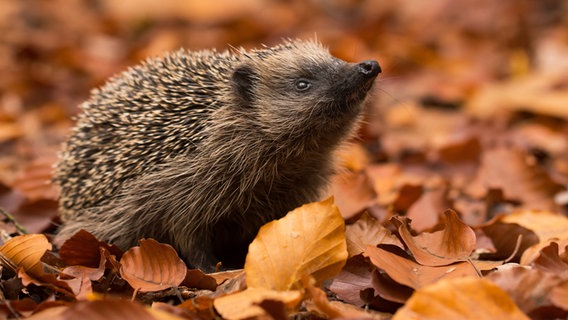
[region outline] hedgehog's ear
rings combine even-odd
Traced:
[[[252,102],[253,98],[253,92],[252,92],[254,81],[256,75],[253,69],[248,65],[243,65],[236,68],[233,73],[231,79],[233,89],[238,97],[242,99],[246,103]]]

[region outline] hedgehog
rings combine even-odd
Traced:
[[[212,272],[219,263],[226,269],[242,267],[249,246],[262,224],[282,217],[291,210],[303,204],[318,200],[335,169],[334,152],[354,135],[362,116],[366,97],[381,69],[377,61],[369,60],[358,63],[348,63],[335,57],[316,40],[286,40],[278,45],[250,50],[236,49],[221,52],[214,50],[190,51],[183,49],[150,59],[115,76],[100,88],[92,91],[89,100],[81,104],[76,126],[63,146],[53,179],[60,189],[59,209],[62,221],[57,237],[59,243],[83,229],[104,240],[125,249],[136,245],[141,238],[151,238],[172,245],[189,266]]]

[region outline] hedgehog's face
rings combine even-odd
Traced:
[[[273,132],[279,135],[304,134],[315,131],[322,132],[348,129],[361,112],[361,105],[380,69],[376,61],[367,61],[357,64],[350,64],[332,56],[318,44],[310,42],[302,42],[291,45],[258,52],[256,56],[252,55],[249,60],[236,68],[231,79],[234,92],[239,98],[241,106],[249,110],[266,128],[269,133]],[[276,128],[281,132],[274,132]]]

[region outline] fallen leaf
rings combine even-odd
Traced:
[[[566,216],[552,212],[535,210],[520,210],[504,217],[502,221],[508,223],[515,223],[535,232],[539,238],[540,242],[544,242],[550,239],[568,239],[568,219]]]
[[[28,235],[23,235],[15,237],[9,240],[0,247],[0,252],[17,266],[23,268],[28,273],[33,276],[43,275],[43,265],[40,260],[46,250],[51,250],[52,246],[44,235],[40,234],[30,234]]]
[[[331,291],[336,294],[338,298],[344,301],[360,307],[367,303],[361,297],[361,291],[373,287],[372,280],[372,276],[374,268],[361,254],[348,259],[346,264],[339,274],[334,277],[329,289]]]
[[[29,319],[42,319],[65,320],[78,319],[107,320],[111,319],[138,320],[154,320],[156,319],[149,310],[137,303],[126,300],[112,299],[104,299],[106,300],[84,301],[80,301],[67,307],[57,307],[61,309],[50,308],[36,314]],[[172,316],[169,318],[161,318],[164,319],[182,319],[177,317]]]
[[[296,290],[288,291],[277,291],[264,288],[249,288],[244,291],[218,298],[213,303],[215,308],[220,315],[225,319],[244,319],[266,315],[266,311],[257,304],[267,300],[280,301],[290,310],[294,309],[301,300],[303,296],[301,291]]]
[[[500,260],[509,259],[512,261],[518,262],[524,250],[538,243],[538,237],[533,231],[515,223],[505,223],[499,218],[498,218],[485,225],[480,227],[481,231],[490,239],[497,251],[490,253],[484,253],[480,255],[481,258],[486,259],[496,259]]]
[[[334,196],[335,203],[342,215],[346,220],[354,216],[373,204],[377,196],[370,181],[370,180],[364,171],[354,172],[346,171],[335,175],[332,180],[331,191]]]
[[[93,235],[86,231],[81,229],[75,234],[64,242],[59,249],[59,254],[62,260],[64,260],[69,266],[77,265],[94,268],[98,267],[101,259],[100,254],[100,248],[103,247],[108,250],[111,254],[115,255],[117,259],[121,259],[123,252],[119,248],[114,245],[110,245],[98,240]]]
[[[441,266],[464,260],[472,253],[476,245],[476,239],[475,232],[468,226],[463,223],[458,217],[456,212],[448,209],[444,214],[444,227],[442,230],[430,233],[424,232],[416,236],[412,236],[408,220],[400,217],[395,217],[394,220],[399,222],[398,230],[399,234],[418,263],[425,266]]]
[[[333,202],[333,198],[304,205],[288,213],[285,217],[267,224],[262,227],[254,240],[250,245],[244,268],[247,276],[247,288],[261,288],[277,290],[289,290],[299,287],[302,278],[311,275],[320,283],[338,273],[344,265],[348,254],[346,248],[344,220]]]
[[[530,314],[536,310],[545,307],[549,307],[554,305],[551,299],[552,290],[567,280],[556,275],[543,272],[539,270],[513,264],[509,264],[498,268],[497,270],[488,274],[485,278],[498,286],[508,294],[525,313]]]
[[[549,246],[553,243],[557,243],[559,248],[558,256],[566,256],[568,253],[567,249],[568,247],[568,238],[560,240],[553,238],[546,241],[541,242],[526,249],[523,253],[520,260],[520,264],[524,265],[528,265],[532,263],[541,253],[542,249]],[[568,258],[564,257],[564,261],[568,263]]]
[[[512,319],[530,319],[524,315],[506,293],[497,286],[486,280],[472,277],[463,278],[445,279],[425,287],[415,292],[403,307],[396,312],[392,319],[396,320],[417,319],[473,319],[477,320]]]
[[[208,290],[215,291],[218,285],[215,278],[211,277],[210,275],[204,274],[201,270],[197,269],[188,269],[185,278],[181,284],[181,285],[192,288],[204,289]]]
[[[563,278],[568,280],[568,263],[562,260],[559,254],[559,247],[556,242],[552,242],[547,246],[540,250],[540,254],[536,257],[532,263],[533,267],[541,271],[557,275]]]
[[[379,320],[384,319],[389,319],[390,315],[375,313],[377,312],[365,312],[363,309],[337,301],[330,302],[327,297],[325,291],[312,285],[306,286],[311,301],[307,305],[307,309],[310,311],[315,311],[329,319],[341,318],[360,319],[366,319],[366,318]]]
[[[350,258],[363,253],[365,249],[368,245],[391,244],[398,246],[402,248],[404,247],[400,240],[386,228],[382,226],[379,222],[367,213],[365,213],[354,223],[346,226],[345,234],[346,238],[347,249]]]
[[[383,270],[394,280],[399,283],[414,289],[418,289],[438,281],[443,278],[451,278],[469,276],[476,276],[477,272],[470,262],[461,262],[445,266],[426,266],[418,264],[410,259],[386,250],[383,248],[388,248],[394,251],[398,251],[402,254],[401,250],[392,246],[382,245],[378,247],[368,246],[364,255],[370,258],[372,263],[377,267]]]
[[[444,212],[447,208],[451,207],[447,197],[447,188],[439,188],[435,189],[425,190],[415,202],[407,209],[405,216],[411,219],[413,229],[419,232],[436,226],[440,221],[440,212]]]
[[[157,291],[177,286],[184,280],[187,270],[185,263],[178,257],[176,251],[169,245],[159,243],[152,239],[141,239],[139,247],[134,247],[125,252],[120,261],[120,274],[133,288],[144,292]]]
[[[28,164],[20,174],[15,177],[13,184],[13,188],[20,191],[32,202],[43,199],[57,200],[59,193],[54,184],[50,183],[53,173],[53,165],[58,158],[54,155],[50,155],[33,161]]]
[[[486,149],[482,155],[481,166],[476,177],[470,186],[468,192],[473,194],[478,197],[476,190],[485,190],[490,188],[502,190],[506,200],[520,201],[524,208],[547,210],[553,210],[558,208],[553,199],[555,194],[564,189],[562,185],[555,183],[545,171],[537,165],[529,162],[527,154],[522,150],[515,148],[500,147],[493,149]]]

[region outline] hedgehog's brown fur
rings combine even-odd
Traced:
[[[191,52],[182,50],[145,62],[112,79],[83,104],[76,128],[62,151],[55,178],[61,189],[60,209],[64,223],[59,233],[59,240],[67,238],[83,227],[102,240],[107,240],[124,248],[135,245],[140,238],[150,237],[173,245],[188,264],[210,271],[220,259],[228,267],[241,266],[248,245],[262,224],[282,216],[290,210],[304,203],[316,200],[333,169],[331,154],[353,131],[360,116],[361,105],[369,88],[380,69],[374,60],[358,64],[348,64],[331,56],[320,44],[312,41],[288,41],[279,46],[257,50],[218,53],[214,51]],[[304,90],[300,79],[310,86]]]

